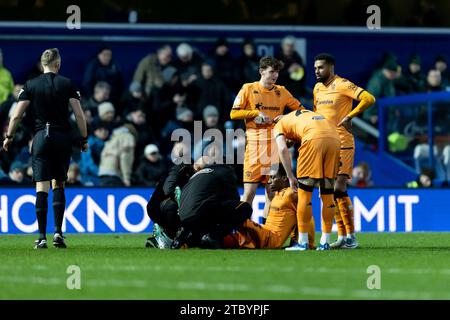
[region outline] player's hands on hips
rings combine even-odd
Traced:
[[[5,138],[3,142],[3,148],[6,152],[7,150],[8,152],[9,146],[12,142],[13,140],[10,138]]]
[[[280,115],[276,117],[273,119],[273,122],[276,123],[284,117],[284,115]]]
[[[298,181],[293,175],[289,175],[288,177],[290,186],[294,192],[297,192],[298,188]]]
[[[352,119],[348,117],[346,117],[340,122],[339,122],[337,126],[341,126],[345,128],[349,133],[352,133],[352,123],[351,121]]]

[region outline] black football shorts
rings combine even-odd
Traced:
[[[60,181],[67,181],[67,174],[70,163],[72,148],[72,137],[71,132],[68,132],[52,130],[47,136],[45,130],[39,130],[34,137],[32,147],[32,159],[33,179],[35,182],[55,180]]]

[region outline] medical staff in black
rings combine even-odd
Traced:
[[[39,238],[35,243],[35,249],[47,248],[46,234],[48,205],[47,199],[51,183],[53,191],[53,206],[55,222],[55,231],[52,244],[57,248],[66,248],[62,232],[62,225],[65,207],[65,193],[64,188],[71,157],[72,145],[74,140],[71,133],[71,127],[69,121],[69,103],[75,115],[81,138],[77,139],[78,146],[84,151],[88,150],[86,121],[80,103],[80,95],[72,81],[58,74],[61,66],[61,59],[58,49],[52,48],[44,51],[41,57],[41,61],[44,71],[42,75],[28,81],[19,94],[19,101],[10,120],[6,137],[3,143],[3,148],[7,151],[14,138],[16,130],[25,112],[29,112],[34,120],[34,135],[32,147],[32,159],[33,179],[36,183],[36,212],[39,230]]]
[[[146,208],[148,215],[152,221],[162,227],[170,239],[173,239],[180,226],[180,220],[178,214],[178,206],[175,193],[176,187],[182,189],[189,179],[195,172],[193,165],[183,163],[172,167],[167,175],[162,177],[154,190]]]
[[[220,241],[227,234],[251,217],[252,211],[251,205],[246,202],[241,201],[237,187],[237,180],[233,168],[227,165],[219,164],[206,165],[203,169],[196,172],[182,190],[180,203],[179,214],[182,227],[182,232],[178,235],[174,242],[173,249],[180,249],[185,243],[189,246],[194,246],[198,245],[207,248],[219,248],[221,245]]]

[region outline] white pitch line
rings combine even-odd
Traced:
[[[253,267],[227,266],[204,266],[201,271],[208,272],[216,272],[220,273],[229,272],[236,272],[240,273],[244,272],[253,273],[263,273],[270,272],[275,270],[280,273],[288,273],[292,272],[299,273],[327,273],[331,274],[336,273],[361,273],[366,274],[366,268],[338,268],[320,267],[316,268],[306,267],[272,267]],[[81,270],[105,270],[115,272],[137,272],[142,271],[165,272],[169,271],[174,272],[198,271],[198,266],[183,266],[179,265],[171,266],[151,265],[145,266],[125,265],[117,266],[113,265],[91,266],[86,266],[80,265]],[[450,269],[423,269],[419,268],[415,269],[389,268],[381,268],[381,273],[394,274],[415,274],[419,275],[428,274],[450,276]],[[31,269],[36,270],[47,270],[50,268],[45,265],[34,265],[30,267],[26,266],[8,265],[0,265],[0,270],[27,270]]]
[[[30,277],[14,276],[0,276],[0,283],[20,283],[33,284],[54,285],[64,285],[65,283],[65,279],[63,279],[55,277],[48,277],[34,276]]]
[[[83,280],[82,287],[87,287],[148,288],[153,290],[156,288],[175,290],[217,291],[226,292],[261,292],[285,294],[294,294],[322,297],[326,296],[340,298],[344,297],[372,299],[431,299],[435,298],[444,299],[450,299],[450,294],[432,292],[418,291],[356,290],[350,290],[337,288],[319,287],[294,287],[283,285],[271,285],[255,287],[255,284],[237,283],[235,284],[218,282],[214,283],[199,281],[185,282],[187,281],[171,282],[136,280],[101,279],[97,280]],[[65,282],[63,279],[52,277],[36,277],[0,277],[0,282],[5,283],[21,283],[64,286]]]

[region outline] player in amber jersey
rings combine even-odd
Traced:
[[[260,59],[259,70],[261,77],[258,82],[248,83],[244,84],[235,99],[230,115],[230,119],[244,119],[246,127],[246,143],[243,174],[244,190],[243,201],[252,204],[259,183],[266,184],[271,171],[276,171],[279,162],[277,150],[273,135],[272,130],[276,122],[280,120],[284,113],[286,107],[292,110],[303,109],[300,102],[296,99],[284,87],[275,84],[278,77],[279,73],[283,66],[282,62],[270,56],[267,56]],[[268,211],[269,202],[266,193],[266,205],[264,210],[266,218]]]
[[[351,177],[353,167],[355,146],[352,130],[351,123],[352,118],[360,114],[376,102],[374,96],[346,79],[339,76],[334,73],[335,60],[330,54],[320,54],[315,57],[315,62],[314,66],[317,83],[314,88],[314,110],[323,116],[336,126],[341,141],[340,156],[340,165],[334,188],[334,195],[337,203],[335,216],[338,229],[338,240],[331,244],[331,248],[355,248],[359,246],[355,236],[353,216],[353,206],[347,192],[347,182]],[[360,102],[352,111],[353,103],[353,99]]]
[[[277,174],[271,175],[267,184],[269,197],[271,201],[268,218],[265,224],[261,225],[248,219],[244,224],[231,234],[224,238],[224,248],[230,248],[261,249],[275,249],[283,247],[291,235],[291,240],[296,239],[297,227],[297,194],[289,186],[289,181],[283,166],[280,165]],[[311,219],[309,234],[309,238],[310,246],[314,246],[315,228],[313,216]]]
[[[281,119],[275,126],[276,141],[281,162],[286,170],[290,185],[294,192],[298,190],[297,221],[299,233],[298,244],[285,249],[291,251],[302,251],[310,249],[308,240],[308,233],[312,212],[307,206],[311,204],[312,193],[315,185],[320,184],[320,195],[322,202],[322,235],[320,241],[320,245],[316,250],[330,250],[330,238],[335,209],[335,205],[333,197],[333,187],[339,164],[340,139],[335,127],[323,115],[307,110],[298,110],[290,113]],[[286,142],[286,138],[300,143],[297,165],[297,179],[293,173],[290,154]]]

